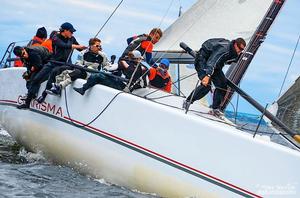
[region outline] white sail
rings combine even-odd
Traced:
[[[247,40],[249,40],[260,23],[272,2],[272,0],[208,0],[199,0],[167,29],[165,31],[163,36],[159,42],[155,47],[155,51],[183,51],[179,46],[179,42],[184,42],[189,45],[192,49],[197,50],[200,48],[202,43],[207,39],[215,37],[219,38],[220,37],[229,39],[233,39],[238,37],[242,37]]]
[[[204,41],[210,38],[222,38],[233,39],[238,37],[242,37],[247,41],[249,41],[268,10],[273,0],[199,0],[188,10],[170,26],[165,30],[163,36],[155,48],[154,58],[159,59],[162,57],[169,58],[171,62],[181,64],[194,64],[194,58],[183,52],[179,45],[180,42],[184,42],[194,50],[198,50]],[[197,75],[194,76],[178,83],[176,87],[180,87],[184,95],[188,95],[193,89],[198,79]],[[172,78],[176,80],[179,78],[178,72],[183,77],[188,76],[195,72],[195,70],[180,66],[180,72],[178,67],[171,67]],[[173,90],[177,90],[174,87]]]

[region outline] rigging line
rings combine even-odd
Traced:
[[[13,42],[14,43],[18,43],[27,42],[31,41],[31,39],[29,40],[24,40]]]
[[[178,16],[179,18],[182,14],[182,7],[181,0],[177,0],[179,1],[179,11]]]
[[[68,117],[73,125],[80,128],[84,128],[84,127],[88,126],[98,119],[107,109],[111,104],[117,97],[118,96],[123,93],[125,93],[121,91],[114,96],[104,108],[96,117],[86,124],[81,125],[74,122],[72,118],[71,117],[69,110],[68,102],[67,99],[66,88],[64,89],[65,97],[65,104],[68,116]]]
[[[123,2],[125,0],[121,0],[120,2],[111,14],[105,22],[97,33],[94,37],[95,38],[96,38],[105,26],[108,22],[110,19],[114,14]]]
[[[178,82],[182,81],[196,74],[198,72],[194,72],[196,73],[193,73],[187,76],[183,77],[172,83],[172,85],[173,85]],[[155,93],[161,89],[157,89],[143,96],[144,97],[146,98],[148,96],[154,93]]]
[[[300,34],[299,33],[298,39],[296,43],[296,46],[295,47],[291,58],[286,72],[285,75],[284,79],[281,86],[278,96],[278,99],[281,95],[281,93],[286,80],[288,74],[294,58],[296,51],[297,50],[300,38]]]

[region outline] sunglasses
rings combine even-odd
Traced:
[[[167,69],[169,68],[165,65],[164,64],[160,64],[159,67],[161,67],[161,68],[166,70]]]
[[[240,51],[244,51],[245,47],[243,46],[238,46],[238,47]]]
[[[92,45],[95,47],[99,49],[102,49],[102,46],[100,45]]]

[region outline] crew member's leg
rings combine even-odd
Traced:
[[[216,88],[214,92],[213,98],[213,102],[212,107],[214,109],[219,109],[220,107],[220,105],[224,98],[226,93],[227,87],[227,81],[225,76],[223,72],[221,70],[219,71],[215,71],[213,76],[212,77],[212,81]]]

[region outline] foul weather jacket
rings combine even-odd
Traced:
[[[79,44],[75,38],[75,37],[72,36],[71,38],[66,38],[60,34],[58,34],[53,37],[52,42],[53,56],[52,54],[51,60],[60,61],[60,62],[64,62],[68,61],[68,63],[71,63],[71,58],[70,60],[69,56],[72,51],[72,45],[74,44],[78,45]],[[79,51],[81,51],[80,49]],[[68,59],[69,57],[69,61]]]
[[[221,38],[213,38],[215,39],[210,39],[204,42],[201,48],[197,53],[197,55],[195,59],[195,68],[197,71],[199,76],[203,74],[209,75],[213,75],[214,71],[216,70],[220,70],[224,67],[225,63],[230,62],[236,61],[238,57],[238,55],[234,48],[233,43],[234,45],[234,41],[235,40],[231,41]]]
[[[28,54],[28,58],[26,59],[21,59],[23,60],[25,65],[27,68],[27,70],[32,72],[34,71],[38,71],[42,68],[44,64],[46,64],[49,59],[51,55],[48,50],[48,49],[42,46],[34,46],[30,47],[25,47],[25,49]]]

